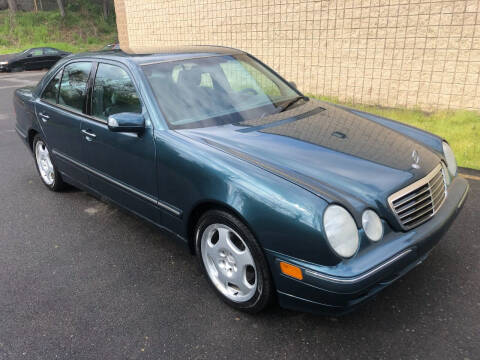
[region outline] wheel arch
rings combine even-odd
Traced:
[[[187,219],[187,233],[188,245],[190,250],[192,254],[196,254],[195,239],[195,233],[194,235],[195,226],[202,215],[211,210],[221,210],[231,214],[239,219],[250,230],[252,234],[256,237],[254,232],[244,217],[234,208],[228,204],[215,200],[205,200],[196,204],[189,213]]]
[[[27,139],[29,146],[30,149],[33,153],[33,142],[36,135],[40,133],[36,130],[32,128],[30,130],[29,128],[27,135]]]

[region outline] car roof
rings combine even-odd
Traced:
[[[165,47],[161,48],[149,49],[149,51],[126,52],[122,50],[103,50],[92,52],[82,53],[71,56],[69,59],[80,58],[93,58],[117,60],[124,62],[133,62],[139,65],[168,61],[181,60],[185,60],[194,58],[245,53],[240,50],[232,48],[219,46],[210,46],[206,45],[204,46]]]

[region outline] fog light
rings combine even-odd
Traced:
[[[280,262],[280,268],[282,273],[288,276],[301,280],[303,279],[303,275],[301,269],[298,267],[291,264],[285,263],[287,262]]]

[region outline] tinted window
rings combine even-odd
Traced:
[[[61,83],[58,103],[76,110],[82,111],[84,107],[87,84],[91,66],[91,62],[78,62],[67,65],[64,69]]]
[[[45,54],[48,55],[54,55],[59,53],[59,51],[55,49],[49,48],[45,48],[44,51]]]
[[[46,101],[53,103],[57,103],[57,96],[59,88],[61,76],[62,72],[60,70],[55,76],[48,84],[45,88],[42,94],[41,98]]]
[[[42,56],[43,54],[43,53],[42,49],[34,49],[30,50],[28,54],[30,54],[35,57],[36,56]]]
[[[111,115],[123,112],[128,112],[141,113],[142,109],[141,104],[133,83],[128,74],[120,67],[107,64],[99,64],[95,80],[92,102],[92,115],[106,120]]]

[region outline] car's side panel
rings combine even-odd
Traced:
[[[63,109],[59,107],[37,99],[35,102],[35,111],[48,145],[52,153],[59,171],[77,179],[78,181],[87,182],[87,174],[84,170],[60,155],[66,156],[69,158],[81,162],[84,156],[81,141],[82,137],[80,132],[81,128],[82,116],[73,112]]]
[[[16,131],[24,140],[29,146],[28,142],[29,132],[33,131],[38,133],[42,131],[41,130],[36,119],[35,114],[33,88],[29,87],[30,88],[22,88],[15,91],[14,101],[14,105],[16,116]]]
[[[156,172],[155,171],[155,148],[153,138],[153,128],[147,128],[143,134],[111,132],[106,124],[92,119],[85,119],[82,125],[82,130],[95,135],[94,139],[85,134],[82,135],[82,141],[85,154],[86,164],[89,168],[89,185],[97,191],[113,199],[124,206],[154,221],[158,221]]]
[[[188,237],[188,220],[196,206],[207,201],[231,209],[248,224],[262,246],[266,249],[275,249],[280,252],[321,264],[335,265],[338,261],[321,237],[322,230],[321,217],[327,203],[313,194],[300,188],[296,185],[266,171],[209,146],[190,139],[174,131],[155,131],[155,139],[157,151],[159,190],[159,199],[182,210],[182,218],[168,211],[162,211],[162,224],[185,238]]]

